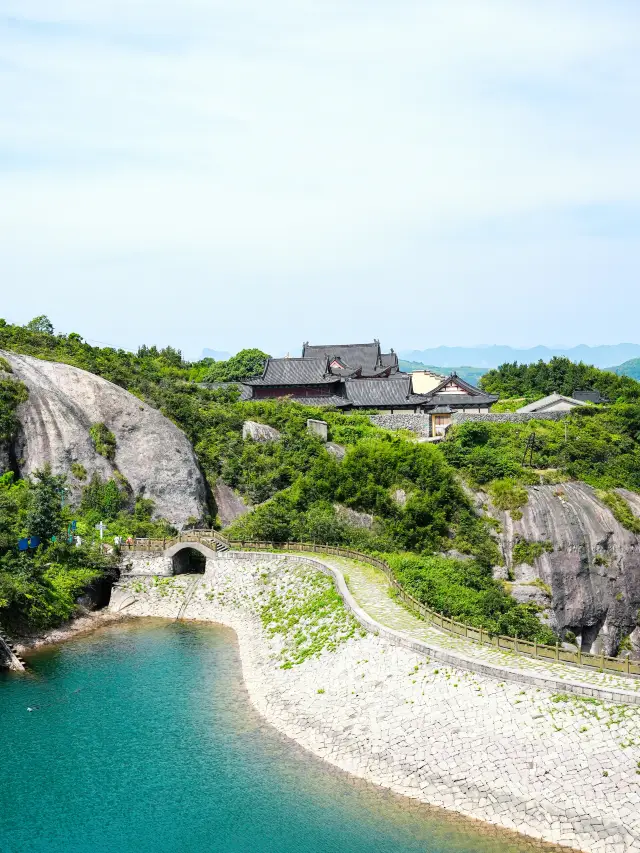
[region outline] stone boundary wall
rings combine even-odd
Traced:
[[[455,425],[470,421],[476,422],[499,423],[523,423],[533,420],[541,420],[558,421],[566,417],[570,412],[524,413],[513,412],[499,413],[478,413],[452,412],[452,425]],[[396,430],[403,429],[411,431],[423,437],[431,437],[430,414],[421,414],[406,412],[397,412],[369,416],[372,424],[385,429]]]
[[[427,414],[422,414],[407,412],[400,412],[396,413],[389,413],[369,416],[373,424],[382,428],[394,430],[403,429],[409,430],[425,437],[430,437],[430,416]]]
[[[332,577],[345,606],[365,629],[377,636],[381,636],[396,645],[427,656],[447,664],[455,668],[473,672],[502,681],[512,681],[559,693],[569,693],[580,696],[596,698],[604,701],[636,705],[640,706],[640,695],[631,691],[593,686],[515,670],[474,659],[430,645],[403,633],[382,625],[372,618],[358,605],[348,588],[343,575],[338,569],[313,558],[272,552],[246,552],[228,551],[223,554],[223,559],[244,560],[253,563],[259,562],[267,554],[309,566],[315,570]]]
[[[452,424],[454,425],[470,421],[494,423],[524,423],[533,420],[540,420],[559,421],[567,416],[570,412],[524,413],[513,412],[499,413],[471,413],[452,413]]]
[[[164,556],[164,553],[152,552],[147,552],[123,551],[121,557],[120,563],[123,575],[154,576],[172,576],[172,558]]]

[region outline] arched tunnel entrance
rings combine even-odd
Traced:
[[[204,574],[206,569],[206,556],[198,550],[194,548],[186,547],[176,552],[172,557],[172,575],[187,574]]]

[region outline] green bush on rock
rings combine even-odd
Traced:
[[[94,445],[96,452],[107,459],[111,461],[115,460],[116,444],[116,439],[114,434],[108,429],[104,423],[97,423],[90,426],[89,433]]]

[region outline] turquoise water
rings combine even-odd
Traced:
[[[31,676],[0,675],[0,853],[321,853],[478,853],[511,853],[533,849],[534,845],[516,836],[486,835],[482,825],[456,820],[422,806],[416,806],[330,769],[264,724],[250,706],[242,681],[234,634],[221,627],[148,620],[108,628],[31,656]]]

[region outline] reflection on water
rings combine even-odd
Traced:
[[[219,626],[143,620],[104,628],[93,634],[31,656],[32,674],[0,676],[0,793],[0,850],[4,853],[264,853],[523,853],[555,848],[401,798],[328,767],[275,731],[260,718],[247,700],[233,632]]]

